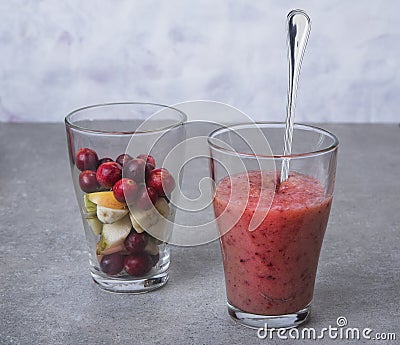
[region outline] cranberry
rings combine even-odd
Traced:
[[[80,187],[84,192],[89,193],[94,192],[99,190],[100,186],[97,180],[95,172],[90,170],[85,170],[80,173],[79,178],[79,183]]]
[[[126,154],[122,154],[120,155],[116,158],[116,162],[122,166],[125,166],[123,165],[132,159],[132,157],[130,155]]]
[[[97,179],[101,186],[106,187],[104,188],[110,189],[122,176],[122,172],[121,167],[118,163],[114,162],[108,162],[101,164],[98,168],[96,174]]]
[[[175,187],[175,181],[173,177],[169,172],[169,171],[163,168],[159,168],[151,171],[148,178],[147,182],[148,186],[149,186],[155,189],[159,196],[163,196],[168,195],[172,192]]]
[[[146,176],[147,178],[150,172],[151,171],[155,169],[155,165],[154,167],[151,163],[146,163]]]
[[[99,166],[104,163],[108,162],[112,162],[114,161],[110,158],[106,157],[101,159],[98,161],[98,166]]]
[[[113,187],[113,192],[114,196],[118,201],[123,202],[130,204],[134,202],[137,196],[138,187],[135,181],[131,179],[127,178],[122,178],[115,183]]]
[[[141,154],[136,157],[136,158],[144,160],[145,162],[150,164],[154,167],[153,168],[157,165],[156,164],[154,157],[150,155],[145,154]]]
[[[110,275],[115,275],[119,273],[123,270],[124,266],[124,264],[125,256],[119,253],[112,253],[114,254],[104,255],[100,263],[100,267],[103,272]]]
[[[132,159],[125,164],[124,169],[124,176],[130,178],[134,180],[138,183],[144,182],[145,181],[146,173],[146,163],[144,160],[140,159]]]
[[[124,242],[125,247],[128,252],[132,254],[134,253],[138,253],[143,252],[143,251],[146,246],[148,241],[148,237],[146,233],[145,232],[141,233],[138,233],[134,230],[130,232],[130,233],[127,237]]]
[[[86,170],[90,170],[95,171],[98,165],[98,157],[96,152],[95,151],[88,148],[82,148],[78,150],[78,151],[75,158],[75,163],[78,169],[82,171]]]
[[[148,254],[144,252],[142,253],[134,254],[130,255],[125,258],[124,266],[127,273],[133,276],[142,276],[148,273],[151,269],[153,265],[153,262],[149,254]]]
[[[136,202],[136,206],[140,209],[145,210],[147,210],[153,207],[153,205],[157,202],[158,196],[158,195],[155,189],[151,187],[146,187],[145,185],[141,185],[141,186],[138,191]]]

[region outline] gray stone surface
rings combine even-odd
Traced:
[[[128,295],[107,293],[99,289],[90,278],[83,230],[71,183],[63,124],[10,124],[0,123],[0,283],[1,305],[0,344],[265,344],[270,341],[257,339],[256,331],[234,324],[226,313],[224,284],[221,258],[217,242],[194,248],[172,248],[172,263],[169,283],[162,289],[145,295]],[[399,340],[400,236],[400,127],[394,125],[326,125],[341,139],[336,187],[333,208],[321,256],[313,305],[313,317],[306,327],[315,327],[317,331],[330,325],[335,326],[337,317],[346,316],[349,327],[372,328],[374,332],[396,332]],[[339,343],[326,337],[319,344]],[[275,339],[274,344],[297,342]],[[356,343],[379,343],[365,340]],[[312,344],[316,341],[299,341]]]

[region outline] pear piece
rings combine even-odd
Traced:
[[[124,217],[124,216],[128,214],[129,210],[127,209],[116,209],[108,208],[103,206],[97,205],[97,217],[102,223],[106,224],[110,224],[114,223]]]
[[[96,217],[92,218],[88,218],[87,221],[90,227],[95,235],[100,235],[100,234],[102,231],[103,223],[99,221]]]
[[[122,247],[125,239],[129,234],[131,230],[132,226],[129,216],[125,216],[125,217],[117,221],[112,224],[104,224],[101,235],[100,240],[97,247],[97,255],[101,254],[105,251],[109,253],[111,248]]]
[[[124,209],[126,206],[126,204],[120,202],[114,197],[113,192],[114,191],[106,191],[102,192],[96,192],[87,194],[87,198],[92,202],[98,205],[99,206],[101,206],[114,209]]]

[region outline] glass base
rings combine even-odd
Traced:
[[[275,328],[275,329],[282,328],[287,329],[291,328],[296,327],[308,320],[311,313],[311,303],[304,308],[294,313],[287,314],[281,315],[273,315],[271,316],[254,314],[243,311],[239,309],[228,303],[228,312],[232,319],[240,324],[250,328],[264,328],[267,324],[268,329]]]
[[[144,293],[158,289],[164,286],[168,281],[169,277],[168,270],[153,276],[140,279],[109,278],[106,278],[91,271],[91,275],[94,281],[103,289],[107,291],[120,293],[124,293],[139,294]]]

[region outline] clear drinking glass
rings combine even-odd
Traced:
[[[213,204],[220,237],[226,285],[228,312],[233,319],[246,326],[257,328],[261,327],[288,328],[299,325],[309,318],[319,255],[330,211],[334,186],[338,140],[334,135],[320,128],[298,124],[294,125],[293,152],[290,156],[282,156],[285,123],[257,123],[237,125],[218,129],[210,134],[208,141],[211,153],[211,176],[215,183]],[[286,158],[290,164],[289,178],[280,184],[280,174],[282,163]]]
[[[110,103],[90,106],[73,111],[65,119],[70,162],[73,183],[84,226],[89,254],[90,272],[95,282],[108,291],[137,293],[150,291],[165,285],[168,279],[168,270],[170,262],[169,249],[165,240],[172,229],[175,213],[172,200],[177,197],[178,169],[180,162],[169,162],[167,157],[171,149],[185,140],[185,128],[186,114],[176,109],[162,105],[147,103]]]

